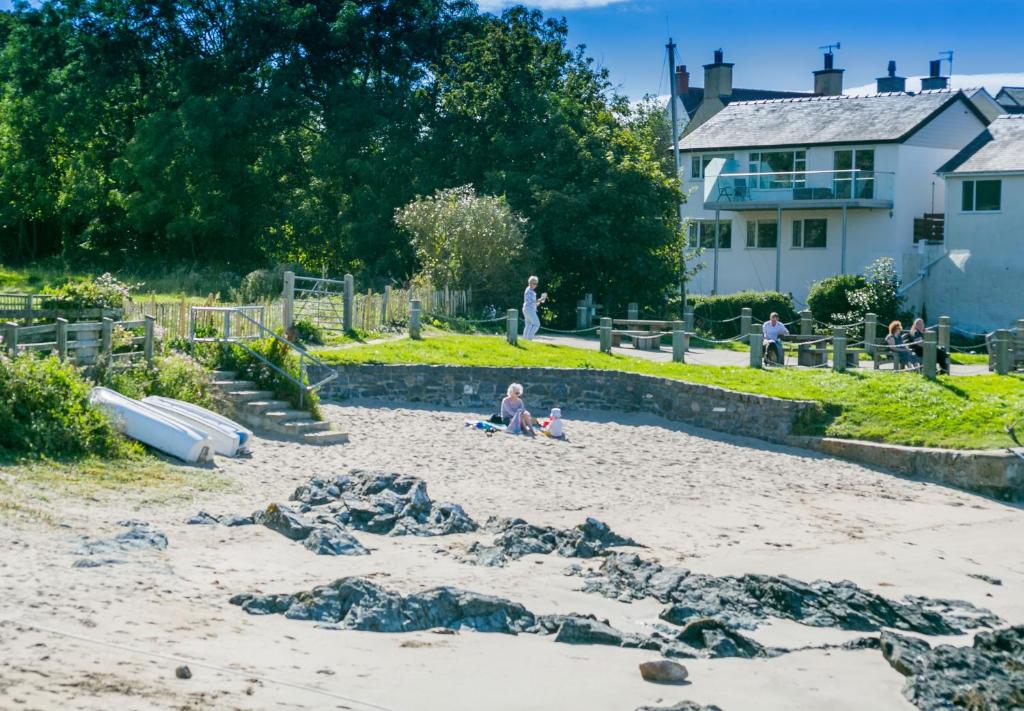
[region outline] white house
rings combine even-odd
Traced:
[[[700,259],[705,265],[688,287],[697,294],[728,293],[746,289],[782,291],[803,304],[811,284],[838,273],[859,273],[878,257],[889,256],[897,261],[914,246],[915,222],[942,211],[945,199],[944,181],[934,173],[985,128],[989,120],[962,91],[935,90],[911,94],[899,90],[868,96],[841,96],[841,70],[833,69],[826,55],[826,68],[815,73],[816,97],[729,103],[685,134],[679,143],[683,159],[683,190],[689,195],[682,211],[691,221],[691,245],[705,248]],[[893,66],[888,77],[880,78],[879,86],[900,88]]]
[[[1014,325],[1017,319],[1024,318],[1024,165],[1024,114],[1001,116],[936,172],[945,180],[945,253],[929,268],[925,263],[919,285],[913,285],[908,294],[915,304],[922,305],[930,319],[939,315],[950,315],[955,328],[981,333]]]

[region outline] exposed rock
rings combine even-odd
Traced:
[[[233,527],[247,525],[253,525],[255,522],[252,516],[229,515],[223,517],[220,521],[221,524],[229,527]]]
[[[291,498],[308,510],[317,514],[319,520],[378,534],[429,536],[445,535],[476,531],[477,525],[458,504],[432,501],[427,493],[426,482],[416,477],[392,473],[353,469],[349,474],[339,476],[330,481],[314,477],[309,483],[297,488]]]
[[[308,549],[320,555],[366,555],[370,552],[352,535],[333,526],[317,526],[302,544]]]
[[[97,556],[96,558],[84,558],[74,562],[73,567],[94,567],[125,562],[115,556],[120,553],[149,549],[158,550],[166,550],[168,543],[166,536],[161,532],[151,529],[148,523],[135,520],[119,521],[120,526],[126,526],[128,530],[108,539],[92,539],[83,535],[75,551],[78,555]]]
[[[503,566],[511,559],[518,559],[529,554],[549,554],[555,552],[564,557],[589,558],[604,554],[609,548],[616,546],[640,546],[632,539],[615,534],[605,523],[589,517],[585,522],[571,529],[562,529],[532,525],[519,518],[507,519],[490,517],[483,528],[497,534],[490,546],[472,543],[461,560],[470,564],[499,567]]]
[[[192,676],[190,669],[187,665],[179,665],[175,670],[175,676],[179,679],[190,679]]]
[[[977,633],[972,647],[957,647],[943,645],[922,653],[913,661],[913,674],[908,679],[903,691],[905,696],[922,710],[967,709],[974,711],[997,711],[1024,708],[1024,626],[1017,626],[997,631]]]
[[[766,655],[764,647],[753,640],[728,628],[721,622],[712,618],[696,618],[688,621],[683,628],[675,637],[676,641],[698,650],[704,651],[706,656],[716,657],[738,657],[749,658]]]
[[[78,558],[72,565],[73,568],[91,568],[100,567],[108,565],[114,565],[126,563],[124,560],[112,558]]]
[[[315,620],[342,629],[353,629],[384,632],[408,632],[442,627],[453,629],[465,627],[484,632],[518,633],[535,625],[535,616],[521,605],[499,598],[446,587],[436,588],[407,596],[382,588],[365,579],[348,577],[337,580],[332,583],[292,595],[235,595],[230,602],[253,614],[282,613],[293,619]]]
[[[254,521],[263,525],[293,540],[303,540],[312,533],[313,527],[297,513],[288,507],[272,502],[264,511],[253,514]]]
[[[625,596],[635,599],[651,597],[669,604],[660,617],[671,624],[681,624],[698,617],[711,617],[734,629],[751,629],[768,617],[790,619],[812,626],[874,632],[884,626],[931,635],[958,634],[964,629],[996,626],[1000,618],[967,602],[906,596],[902,602],[890,600],[860,588],[850,581],[818,581],[807,583],[784,576],[751,575],[722,577],[691,573],[683,568],[664,567],[656,563],[642,560],[634,554],[619,553],[607,556],[596,576],[584,577],[583,591],[596,592],[615,599]]]
[[[886,630],[880,634],[880,648],[883,656],[894,669],[904,676],[910,676],[918,672],[922,667],[922,659],[932,649],[926,641],[902,635]]]
[[[979,580],[990,584],[996,586],[1002,586],[1002,580],[985,574],[967,573],[968,577],[974,578]]]
[[[186,524],[193,525],[211,525],[219,522],[218,518],[204,511],[201,511],[186,520]]]
[[[665,660],[652,661],[644,662],[639,665],[639,670],[643,679],[651,682],[667,684],[680,684],[685,683],[688,677],[688,670],[682,665],[676,662]]]
[[[636,711],[722,711],[721,708],[715,705],[701,705],[695,702],[689,701],[681,701],[671,706],[661,707],[656,707],[646,706],[637,708]]]

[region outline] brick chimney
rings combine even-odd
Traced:
[[[733,64],[723,62],[723,50],[719,49],[714,52],[714,63],[704,65],[704,94],[705,100],[722,96],[726,97],[731,96],[733,88]]]
[[[906,79],[896,75],[896,64],[895,60],[890,60],[888,64],[888,74],[884,77],[880,77],[876,79],[878,93],[901,92],[905,92],[906,88]]]
[[[832,52],[828,52],[824,54],[824,68],[813,72],[814,76],[814,94],[820,96],[833,96],[842,94],[843,84],[842,77],[844,70],[834,68],[834,56]]]
[[[676,86],[676,94],[679,96],[685,96],[689,91],[689,74],[684,64],[676,68],[675,76]]]
[[[929,77],[921,79],[921,90],[947,89],[948,85],[948,77],[941,77],[941,60],[932,60],[929,64]]]

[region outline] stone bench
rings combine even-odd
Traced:
[[[634,347],[639,350],[660,350],[661,333],[653,333],[646,331],[614,330],[611,333],[611,345],[614,347],[621,347],[622,338],[627,337],[631,339]]]

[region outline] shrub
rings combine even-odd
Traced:
[[[87,402],[91,386],[71,364],[60,362],[54,355],[42,359],[24,356],[14,359],[0,358],[0,447],[5,454],[53,457],[108,456],[123,456],[133,451],[133,446],[118,436],[105,416]]]
[[[232,300],[243,303],[254,303],[276,297],[282,293],[283,285],[284,267],[279,266],[272,269],[259,269],[248,273],[242,280],[238,288],[231,290]]]
[[[807,298],[807,305],[816,320],[829,323],[849,322],[848,315],[854,310],[854,306],[850,299],[853,293],[865,287],[867,283],[861,275],[845,274],[828,277],[812,285]]]
[[[182,354],[173,354],[154,359],[153,363],[142,363],[128,368],[114,370],[101,364],[97,374],[98,382],[129,397],[137,399],[152,395],[174,398],[206,407],[213,405],[213,398],[208,371],[201,365],[190,357]]]
[[[295,336],[300,342],[318,345],[324,344],[324,333],[322,328],[313,322],[306,320],[295,321],[293,325],[295,332]]]
[[[293,382],[240,346],[232,344],[228,346],[218,346],[214,354],[216,366],[222,369],[237,372],[240,377],[255,383],[262,389],[272,391],[275,398],[288,401],[293,407],[307,410],[316,418],[320,417],[318,396],[314,392],[304,393],[300,401],[300,393]],[[299,357],[285,344],[274,338],[247,342],[250,348],[275,366],[297,379],[301,378]]]
[[[131,300],[131,292],[142,285],[122,283],[109,273],[105,273],[91,281],[70,282],[56,288],[48,288],[44,290],[44,308],[79,309],[95,308],[112,309],[123,308],[125,301]]]
[[[892,258],[884,257],[876,260],[865,269],[865,285],[850,294],[851,314],[858,320],[862,319],[866,313],[876,313],[880,323],[887,323],[899,317],[903,300],[899,294],[900,278]]]
[[[752,323],[760,323],[767,320],[772,312],[777,312],[782,322],[791,322],[798,318],[791,297],[772,291],[759,292],[745,291],[725,295],[692,297],[689,302],[694,306],[695,328],[715,339],[726,339],[740,335],[740,316],[742,308],[747,307],[752,308]]]

